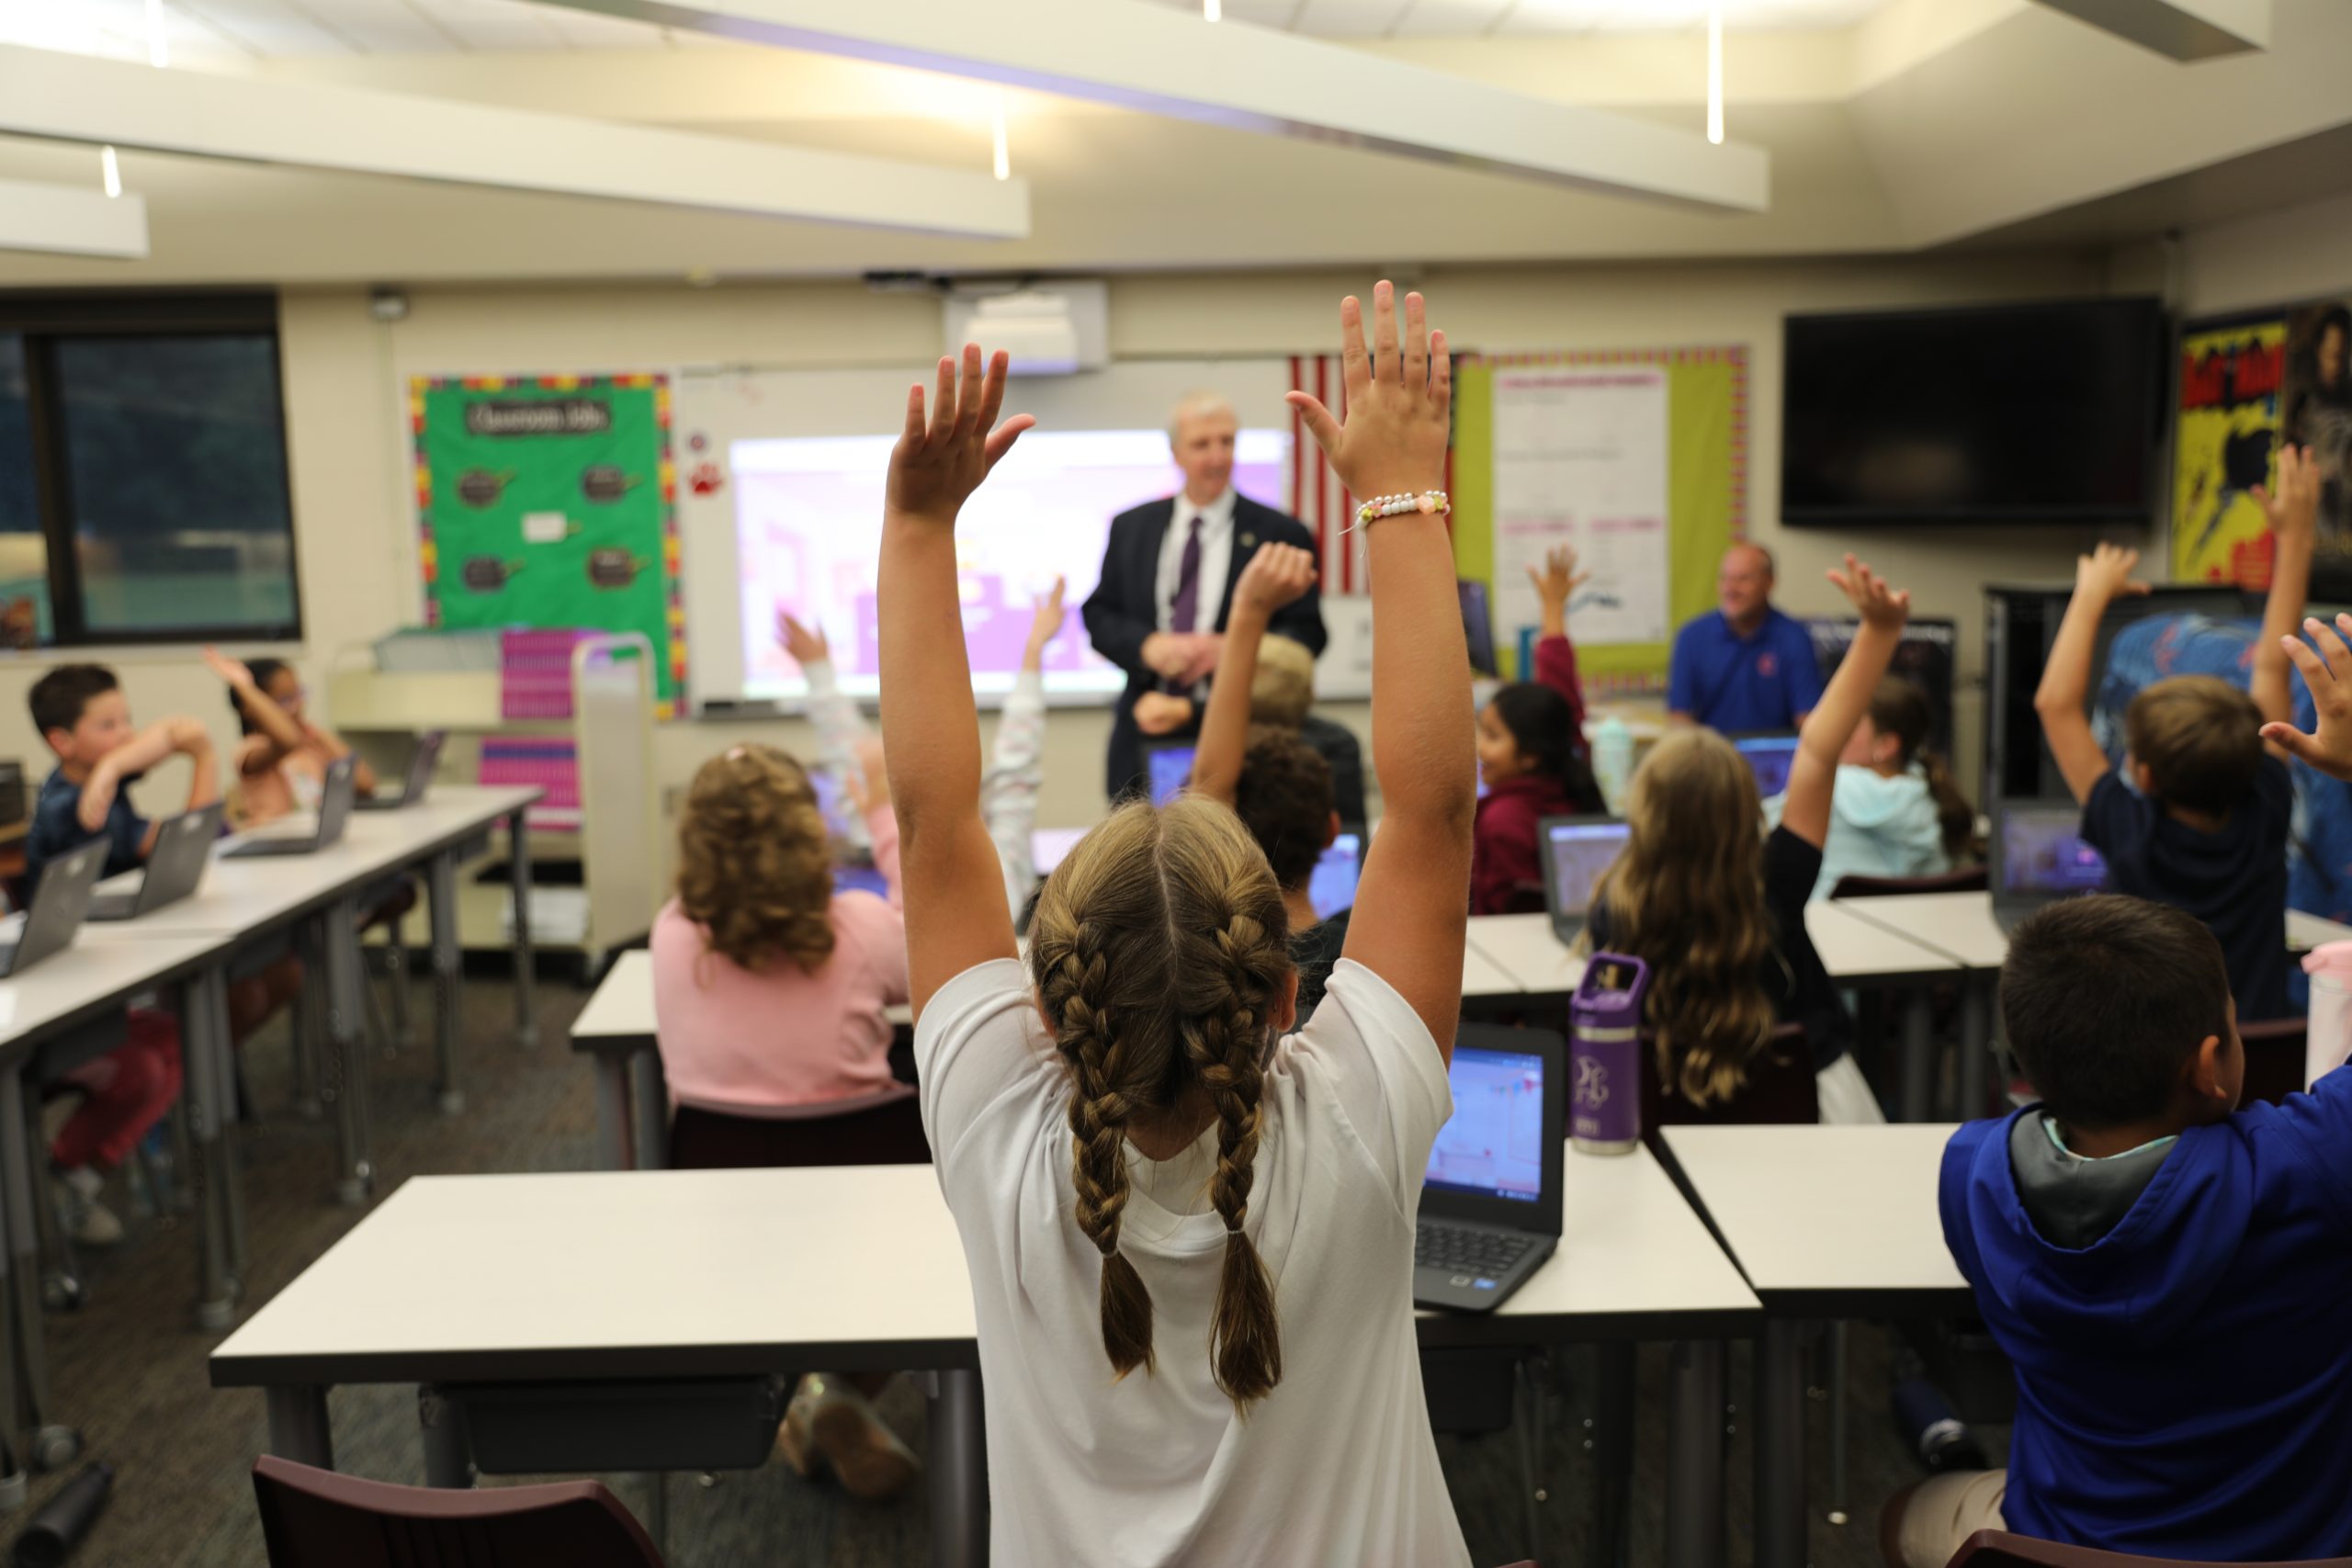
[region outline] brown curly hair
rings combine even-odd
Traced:
[[[833,889],[828,829],[807,773],[792,757],[772,747],[745,743],[705,761],[690,784],[679,829],[678,897],[682,911],[706,931],[707,949],[748,970],[761,971],[782,958],[812,974],[829,959],[836,943],[830,910]]]
[[[1218,1162],[1208,1193],[1227,1231],[1208,1349],[1216,1383],[1243,1411],[1281,1382],[1281,1347],[1272,1283],[1244,1224],[1261,1135],[1262,1077],[1293,974],[1285,906],[1262,853],[1224,806],[1188,794],[1159,811],[1140,801],[1118,808],[1061,861],[1040,892],[1027,955],[1044,1013],[1072,1078],[1069,1108],[1076,1224],[1102,1254],[1099,1310],[1103,1350],[1118,1376],[1154,1363],[1152,1299],[1131,1262],[1120,1254],[1120,1216],[1130,1194],[1124,1141],[1129,1122],[1201,1105],[1216,1118]]]

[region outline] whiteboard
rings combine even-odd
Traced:
[[[691,690],[696,705],[741,702],[745,684],[742,615],[737,563],[737,513],[729,455],[735,444],[797,436],[890,435],[899,429],[910,384],[932,379],[927,366],[816,371],[688,367],[678,375],[674,416],[682,581]],[[1042,428],[1078,431],[1164,428],[1170,410],[1190,391],[1214,389],[1233,401],[1243,427],[1290,425],[1283,396],[1292,384],[1288,358],[1126,361],[1094,373],[1015,379],[1008,392],[1004,412],[1034,413]],[[1173,494],[1179,479],[1171,462],[1165,493]]]

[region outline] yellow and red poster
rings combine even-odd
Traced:
[[[2267,521],[2254,487],[2268,482],[2278,420],[2288,323],[2283,311],[2275,317],[2187,329],[2181,345],[2174,504],[2173,575],[2177,581],[2232,582],[2254,589],[2267,586],[2271,556]]]

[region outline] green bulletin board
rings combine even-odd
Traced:
[[[1668,383],[1668,624],[1678,626],[1715,605],[1719,559],[1729,544],[1747,536],[1747,350],[1740,346],[1680,350],[1562,352],[1464,356],[1454,365],[1453,525],[1457,570],[1463,578],[1494,586],[1493,389],[1495,370],[1525,367],[1641,365],[1664,367]],[[1617,697],[1663,692],[1670,644],[1590,644],[1577,643],[1578,666],[1587,689],[1597,697]],[[1507,668],[1516,663],[1516,629],[1496,626],[1497,653]]]
[[[435,628],[573,628],[642,633],[656,651],[658,712],[667,718],[682,701],[685,661],[671,429],[671,391],[666,376],[637,374],[603,377],[413,378],[409,391],[426,621]]]

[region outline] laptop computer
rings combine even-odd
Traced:
[[[1630,838],[1631,829],[1628,823],[1601,815],[1543,818],[1539,832],[1547,911],[1556,936],[1565,944],[1572,944],[1582,933],[1591,908],[1594,885],[1601,873],[1614,862]]]
[[[1362,866],[1362,839],[1355,833],[1340,833],[1321,853],[1308,881],[1308,898],[1318,919],[1328,919],[1354,905]]]
[[[1755,778],[1759,797],[1767,798],[1785,793],[1792,765],[1799,749],[1799,737],[1791,733],[1772,732],[1731,737],[1735,748],[1747,763]]]
[[[1489,1312],[1510,1295],[1555,1249],[1562,1228],[1565,1152],[1566,1042],[1559,1033],[1540,1030],[1467,1024],[1462,1026],[1449,1070],[1454,1111],[1432,1147],[1422,1189],[1416,1237],[1414,1302],[1419,1307]]]
[[[223,858],[247,858],[309,854],[331,846],[341,839],[353,807],[355,759],[347,755],[333,762],[327,771],[316,816],[306,814],[249,833],[221,851]]]
[[[2034,802],[2004,802],[1994,811],[1989,865],[1994,918],[2006,932],[2043,907],[2061,898],[2102,891],[2108,883],[2104,859],[2080,837],[2081,811],[2076,806]]]
[[[1197,745],[1193,740],[1148,745],[1144,748],[1147,781],[1150,800],[1155,807],[1165,807],[1190,784]]]
[[[1457,593],[1463,615],[1466,647],[1473,675],[1492,678],[1499,674],[1494,643],[1491,614],[1487,584],[1477,581],[1457,580]]]
[[[363,811],[380,811],[399,809],[421,804],[427,795],[437,761],[447,737],[447,730],[426,731],[419,737],[401,790],[395,794],[379,791],[376,795],[355,799],[355,808]]]
[[[0,942],[0,976],[13,976],[71,945],[82,921],[109,848],[109,840],[100,837],[49,863],[41,875],[19,934],[14,941]]]
[[[219,802],[165,818],[158,824],[154,847],[139,876],[137,887],[93,892],[85,919],[93,921],[126,920],[149,913],[192,896],[200,886],[220,833],[225,806]]]
[[[1082,828],[1036,829],[1032,833],[1033,867],[1039,878],[1047,877],[1090,829]]]

